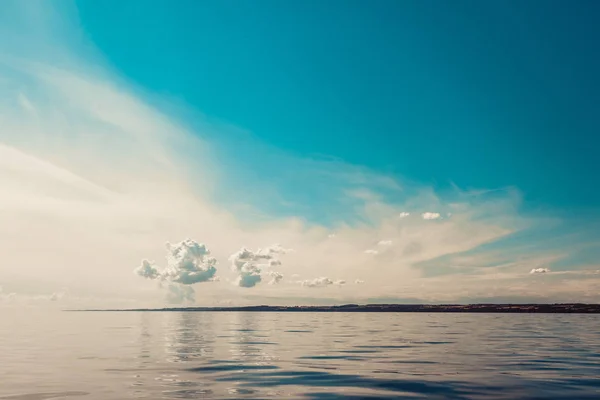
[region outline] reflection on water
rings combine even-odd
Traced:
[[[600,398],[600,315],[534,315],[318,313],[69,313],[9,316],[14,323],[0,325],[0,399],[43,400],[53,398],[118,399],[132,398],[159,399],[232,398],[450,398],[454,399],[515,398]]]

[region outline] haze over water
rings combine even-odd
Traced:
[[[12,323],[0,324],[0,398],[41,400],[53,398],[92,399],[293,398],[373,398],[529,399],[600,398],[600,327],[598,315],[480,314],[275,313],[141,312],[105,313],[50,312],[5,309],[4,320]]]

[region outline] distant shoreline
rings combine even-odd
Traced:
[[[406,304],[368,304],[364,305],[350,304],[335,306],[269,306],[265,305],[237,307],[185,307],[163,308],[115,309],[91,309],[69,310],[64,311],[95,312],[370,312],[383,313],[387,312],[404,313],[408,312],[417,313],[548,313],[571,314],[575,313],[582,314],[600,314],[600,304],[567,303],[569,304],[484,304],[450,305]]]

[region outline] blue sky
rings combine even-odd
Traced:
[[[526,207],[548,206],[572,212],[597,207],[600,202],[600,186],[592,184],[600,167],[595,146],[600,128],[596,105],[600,103],[600,63],[597,21],[600,5],[593,1],[568,2],[560,1],[464,1],[446,2],[418,1],[306,1],[132,2],[77,1],[82,28],[115,69],[143,88],[179,99],[206,115],[246,129],[262,141],[299,156],[328,155],[383,172],[445,188],[452,182],[463,188],[500,188],[513,185],[523,192]]]
[[[210,305],[287,302],[415,301],[432,302],[485,301],[600,301],[600,188],[597,184],[600,88],[598,44],[600,7],[597,2],[531,1],[211,1],[7,1],[0,16],[0,249],[0,300],[60,299],[76,305],[163,306],[165,297]]]

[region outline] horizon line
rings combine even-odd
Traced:
[[[298,305],[290,306],[268,305],[238,306],[213,306],[209,307],[199,306],[151,308],[92,309],[73,309],[61,310],[67,312],[190,312],[415,312],[490,313],[600,313],[600,304],[592,303],[483,303],[461,304],[367,304],[351,304],[338,305]]]

